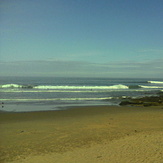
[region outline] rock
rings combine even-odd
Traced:
[[[142,105],[144,103],[141,101],[122,101],[119,105],[123,106],[124,105]]]
[[[119,105],[130,105],[132,103],[129,101],[121,101]]]
[[[148,97],[148,96],[135,99],[129,99],[121,102],[119,105],[124,106],[124,105],[141,106],[139,105],[144,106],[159,106],[163,105],[163,97],[162,95],[160,96],[152,96]]]

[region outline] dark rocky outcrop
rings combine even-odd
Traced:
[[[159,96],[150,96],[142,97],[134,99],[129,99],[122,101],[119,105],[123,106],[127,105],[134,106],[163,106],[163,94],[162,92],[157,95]]]

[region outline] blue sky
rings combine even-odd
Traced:
[[[163,77],[163,16],[163,0],[45,0],[0,0],[0,17],[1,21],[0,30],[1,34],[0,41],[0,70],[0,76],[14,75],[22,76],[75,76],[88,77],[86,76],[96,77]]]

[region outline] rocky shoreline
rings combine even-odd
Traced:
[[[134,99],[130,98],[120,101],[122,102],[118,105],[123,106],[147,106],[145,107],[150,106],[163,106],[163,92],[160,92],[156,95],[158,96],[149,96],[137,98]]]

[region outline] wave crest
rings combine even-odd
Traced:
[[[1,85],[0,87],[3,88],[7,88],[5,89],[9,88],[12,89],[16,88],[29,89],[53,89],[51,90],[55,89],[58,90],[58,89],[62,90],[69,89],[77,89],[75,90],[83,89],[87,90],[90,89],[88,90],[104,89],[128,89],[129,87],[125,85],[120,84],[116,85],[108,86],[67,86],[69,85],[61,86],[45,85],[40,85],[36,86],[32,85],[26,85],[10,84],[4,84],[6,85]]]
[[[45,86],[47,85],[43,86],[45,85],[41,86],[37,86],[33,88],[40,89],[91,89],[89,90],[94,89],[128,89],[128,86],[123,85],[119,84],[120,85],[106,86]]]
[[[20,88],[21,86],[22,85],[14,84],[4,84],[6,85],[1,85],[1,88]]]
[[[163,88],[163,86],[145,86],[141,85],[141,88],[152,89],[159,89]]]
[[[19,88],[30,88],[31,89],[35,86],[31,85],[25,85],[11,84],[4,84],[6,85],[1,85],[0,88],[12,88],[10,89]]]
[[[148,81],[148,83],[157,84],[163,84],[163,81]]]

